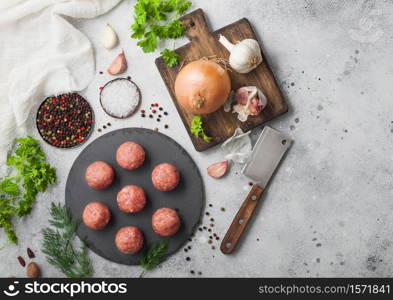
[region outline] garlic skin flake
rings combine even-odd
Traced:
[[[219,36],[219,41],[230,53],[229,59],[229,63],[233,69],[239,73],[248,73],[257,67],[263,60],[261,53],[261,50],[257,41],[253,39],[245,39],[235,44],[233,44],[226,38],[222,35]]]
[[[108,24],[106,24],[103,32],[102,43],[102,44],[107,50],[114,48],[118,43],[118,39],[117,35],[110,25]]]

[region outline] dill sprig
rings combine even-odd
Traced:
[[[66,206],[52,203],[50,211],[51,219],[49,219],[49,223],[53,228],[48,227],[43,232],[42,252],[46,254],[46,258],[49,263],[57,268],[65,275],[70,278],[77,278],[90,277],[93,273],[93,269],[88,255],[88,251],[85,240],[81,240],[81,245],[78,250],[74,245],[74,242],[76,238],[76,233],[79,223],[80,222],[73,221],[71,212]]]
[[[162,240],[152,245],[147,252],[142,255],[140,262],[140,265],[144,268],[139,277],[141,277],[140,278],[144,276],[146,272],[151,270],[157,267],[162,261],[167,251],[168,247],[168,240]]]

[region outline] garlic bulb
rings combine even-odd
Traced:
[[[221,34],[218,41],[230,52],[229,63],[234,70],[240,73],[247,73],[256,68],[263,60],[258,42],[253,39],[245,39],[235,44],[233,44],[226,38]]]
[[[104,28],[102,40],[102,45],[107,49],[111,49],[115,47],[118,43],[118,39],[117,35],[110,25],[108,24],[106,24],[105,28]]]

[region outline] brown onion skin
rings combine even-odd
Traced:
[[[175,94],[179,104],[188,112],[194,114],[209,114],[219,109],[227,100],[231,89],[231,81],[227,71],[218,64],[212,61],[202,59],[190,63],[183,67],[177,76],[175,83]]]

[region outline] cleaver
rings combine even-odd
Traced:
[[[247,162],[242,169],[243,174],[255,182],[231,224],[225,236],[222,241],[220,248],[224,254],[229,254],[233,252],[246,228],[269,181],[287,150],[292,145],[292,139],[271,127],[265,126],[257,141]]]

